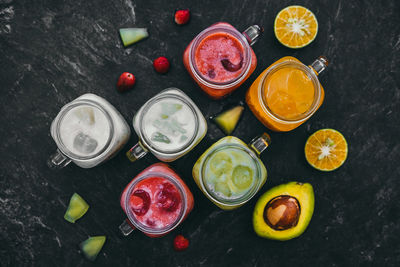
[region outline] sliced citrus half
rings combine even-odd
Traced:
[[[332,171],[340,167],[345,161],[347,157],[348,151],[348,147],[347,142],[343,135],[336,130],[332,129],[321,129],[311,135],[308,139],[305,145],[305,156],[308,163],[313,167],[319,170],[324,171]]]
[[[275,19],[274,28],[275,35],[279,42],[286,46],[290,48],[301,48],[306,46],[312,42],[315,38],[317,34],[318,30],[318,23],[316,18],[314,14],[308,9],[304,7],[295,5],[293,6],[289,6],[281,10],[278,14]]]

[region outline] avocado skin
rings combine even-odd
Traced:
[[[253,224],[254,230],[258,236],[265,238],[282,241],[286,241],[299,236],[305,231],[312,217],[314,209],[314,193],[312,185],[308,183],[290,182],[288,183],[279,185],[270,189],[259,198],[255,206],[253,214]],[[278,231],[273,229],[264,221],[264,217],[263,215],[265,207],[270,200],[281,195],[287,195],[295,197],[299,201],[301,211],[298,223],[295,227],[285,230]]]

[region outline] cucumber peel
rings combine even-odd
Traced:
[[[71,223],[75,223],[75,221],[82,217],[87,211],[89,209],[89,205],[88,204],[81,196],[76,193],[74,193],[71,198],[69,204],[68,208],[64,216],[64,219]]]
[[[80,243],[80,248],[84,255],[88,260],[94,261],[101,250],[106,240],[106,236],[92,236],[94,237],[90,237],[86,240]]]

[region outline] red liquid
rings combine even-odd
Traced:
[[[150,228],[161,229],[169,226],[175,222],[178,218],[182,209],[182,200],[178,188],[166,179],[161,177],[149,177],[139,183],[135,186],[131,195],[129,198],[129,206],[138,221],[142,224]]]
[[[131,210],[135,220],[141,224],[154,229],[161,229],[169,226],[179,220],[181,216],[185,219],[193,208],[194,204],[193,196],[189,189],[177,173],[172,170],[167,164],[162,163],[158,163],[150,166],[137,175],[125,188],[121,196],[120,203],[123,210],[128,214],[125,208],[125,201],[128,200],[128,208]],[[187,198],[183,199],[184,195],[181,195],[178,187],[161,175],[169,175],[177,183],[181,185]],[[150,176],[137,183],[131,191],[131,195],[126,199],[126,195],[131,185],[136,179],[148,175]],[[151,237],[158,237],[168,233],[167,232],[159,235],[144,233]],[[186,202],[186,212],[181,215],[181,209],[184,209],[184,202]]]
[[[218,46],[217,39],[227,34],[225,31],[221,30],[204,38],[195,51],[195,58],[193,64],[199,69],[203,76],[212,82],[221,82],[237,78],[241,75],[242,71],[245,66],[245,62],[242,63],[242,68],[235,72],[229,74],[227,70],[222,71],[221,66],[223,58],[219,56],[215,56],[212,52],[210,48],[205,47],[204,44],[207,44],[207,40],[216,44],[211,44]],[[219,89],[213,88],[205,84],[194,75],[190,66],[190,51],[193,43],[193,39],[192,41],[185,50],[183,56],[183,63],[189,74],[205,93],[214,99],[220,99],[232,92],[245,82],[248,77],[252,74],[256,67],[257,63],[257,59],[254,51],[250,48],[250,54],[248,60],[250,60],[250,68],[245,77],[241,81],[236,84],[232,83],[232,85],[228,84],[225,89]],[[244,48],[240,42],[234,37],[229,34],[228,40],[234,40],[230,46],[230,55],[233,62],[236,66],[240,61],[240,55],[238,51],[244,54]],[[211,75],[208,72],[207,65],[203,66],[202,65],[207,63],[208,61],[212,66],[216,65],[217,69],[215,74],[215,78],[210,78]],[[235,29],[232,25],[224,22],[220,22],[210,26],[213,27],[223,26]],[[203,44],[203,51],[197,49],[202,46]],[[207,58],[207,51],[209,51],[210,58]],[[220,74],[218,78],[216,74]],[[226,43],[225,46],[229,46]],[[221,70],[219,73],[218,69]]]
[[[195,52],[195,63],[198,69],[203,76],[211,81],[221,83],[230,81],[238,77],[241,73],[243,65],[243,61],[244,49],[240,42],[236,38],[230,34],[222,32],[215,33],[208,36],[203,39],[198,46]]]

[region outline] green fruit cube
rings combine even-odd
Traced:
[[[148,32],[146,28],[123,28],[119,29],[120,36],[124,46],[126,47],[135,43],[143,39],[149,37]]]
[[[75,221],[82,217],[87,211],[89,209],[89,205],[88,204],[81,196],[76,193],[74,193],[71,198],[69,204],[68,208],[64,216],[64,219],[68,221],[68,222],[75,223]]]
[[[94,237],[90,237],[86,240],[80,243],[80,248],[83,253],[88,260],[94,261],[101,250],[106,240],[106,236],[92,236]]]

